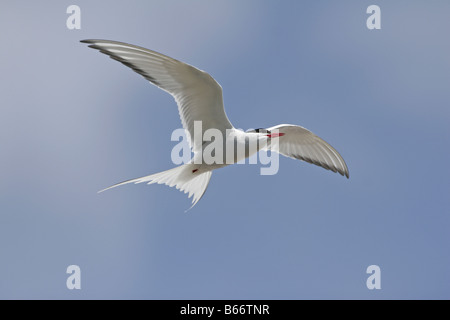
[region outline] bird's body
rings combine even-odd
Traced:
[[[348,169],[343,159],[336,150],[323,140],[305,128],[294,125],[280,125],[265,129],[258,129],[245,132],[233,127],[226,114],[223,105],[222,88],[209,74],[194,67],[151,50],[120,42],[105,40],[83,40],[83,42],[116,60],[131,68],[152,83],[172,95],[177,103],[181,120],[194,155],[190,162],[166,171],[116,184],[102,191],[121,185],[131,183],[151,183],[165,184],[183,191],[193,197],[193,206],[198,202],[206,190],[213,170],[242,161],[263,149],[274,151],[286,156],[318,165],[324,168],[348,177]],[[222,140],[215,140],[220,136]]]

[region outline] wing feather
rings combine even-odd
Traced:
[[[342,156],[330,145],[325,141],[310,131],[300,126],[283,124],[266,129],[273,133],[276,129],[280,133],[284,133],[284,135],[278,138],[277,141],[271,143],[270,149],[288,157],[301,160],[324,168],[340,174],[349,178],[349,170]]]
[[[209,74],[192,66],[154,51],[121,42],[105,40],[82,40],[81,42],[89,44],[91,48],[96,49],[125,65],[141,75],[147,80],[172,95],[177,103],[181,121],[194,152],[201,150],[201,141],[194,143],[194,121],[202,121],[202,135],[208,129],[213,128],[225,131],[233,128],[225,112],[223,104],[222,88]]]

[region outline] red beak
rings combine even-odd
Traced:
[[[275,138],[280,137],[285,135],[285,133],[274,133],[266,135],[270,138]]]

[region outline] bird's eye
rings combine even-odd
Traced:
[[[247,130],[247,132],[256,133],[267,133],[268,131],[267,129],[261,128],[256,128],[258,129]]]

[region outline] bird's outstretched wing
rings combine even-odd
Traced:
[[[89,47],[94,48],[129,67],[155,85],[171,94],[177,103],[181,121],[194,152],[201,150],[202,141],[194,141],[194,121],[202,121],[202,136],[207,129],[214,128],[223,131],[233,128],[224,110],[221,86],[207,73],[187,64],[164,55],[144,48],[120,42],[105,40],[82,40],[81,42],[89,44]]]
[[[300,126],[284,124],[266,129],[272,132],[278,130],[279,133],[284,134],[277,138],[278,142],[271,143],[269,148],[285,156],[305,161],[317,165],[334,172],[339,172],[340,174],[349,178],[349,170],[344,160],[338,152],[328,143],[310,131]]]

